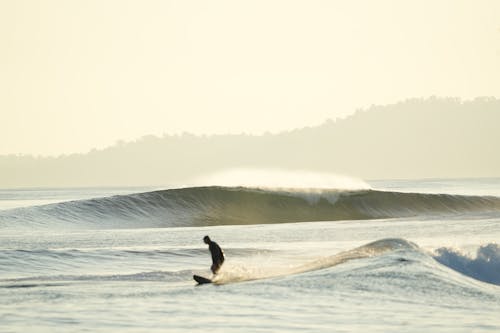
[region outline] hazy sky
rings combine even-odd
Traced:
[[[274,0],[229,1],[73,0],[0,0],[0,154],[13,153],[55,154],[86,151],[94,147],[105,147],[120,139],[129,140],[148,134],[179,133],[185,131],[195,133],[261,133],[319,124],[328,118],[343,116],[370,105],[392,103],[409,97],[454,96],[469,99],[478,96],[500,96],[500,1],[460,0],[404,1],[308,1]]]

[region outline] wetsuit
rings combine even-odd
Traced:
[[[210,241],[209,244],[209,251],[211,252],[212,260],[213,263],[211,267],[211,271],[215,274],[218,272],[224,261],[225,260],[223,251],[222,250],[216,242]]]

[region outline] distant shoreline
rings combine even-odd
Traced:
[[[464,102],[455,98],[413,99],[386,106],[374,106],[345,118],[327,122],[317,127],[308,127],[278,134],[252,135],[226,135],[198,136],[186,134],[181,136],[147,136],[134,142],[123,143],[101,150],[94,150],[86,154],[63,155],[58,157],[37,157],[25,155],[0,156],[0,188],[37,187],[100,187],[143,186],[149,184],[183,184],[198,176],[240,167],[267,169],[300,170],[342,174],[364,179],[492,178],[500,177],[500,155],[497,150],[497,144],[500,140],[500,100],[486,97]]]

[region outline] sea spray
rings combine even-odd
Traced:
[[[358,178],[330,173],[325,173],[295,170],[265,169],[238,168],[236,169],[231,169],[199,177],[193,181],[193,186],[213,186],[236,187],[242,187],[268,189],[283,189],[287,190],[294,189],[299,189],[303,191],[309,190],[315,192],[322,189],[353,190],[367,190],[371,188],[369,184]]]
[[[463,274],[485,282],[500,285],[500,248],[498,244],[494,243],[489,243],[478,248],[474,256],[462,252],[461,250],[444,247],[435,250],[434,258],[440,263],[453,269]]]

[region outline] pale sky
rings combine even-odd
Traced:
[[[55,155],[106,147],[121,139],[126,141],[150,134],[160,135],[187,132],[198,134],[275,132],[319,124],[329,118],[341,117],[374,104],[387,104],[414,97],[449,96],[471,99],[478,96],[500,96],[500,0],[364,1],[267,0],[236,1],[70,0],[0,0],[0,154],[19,153]]]

